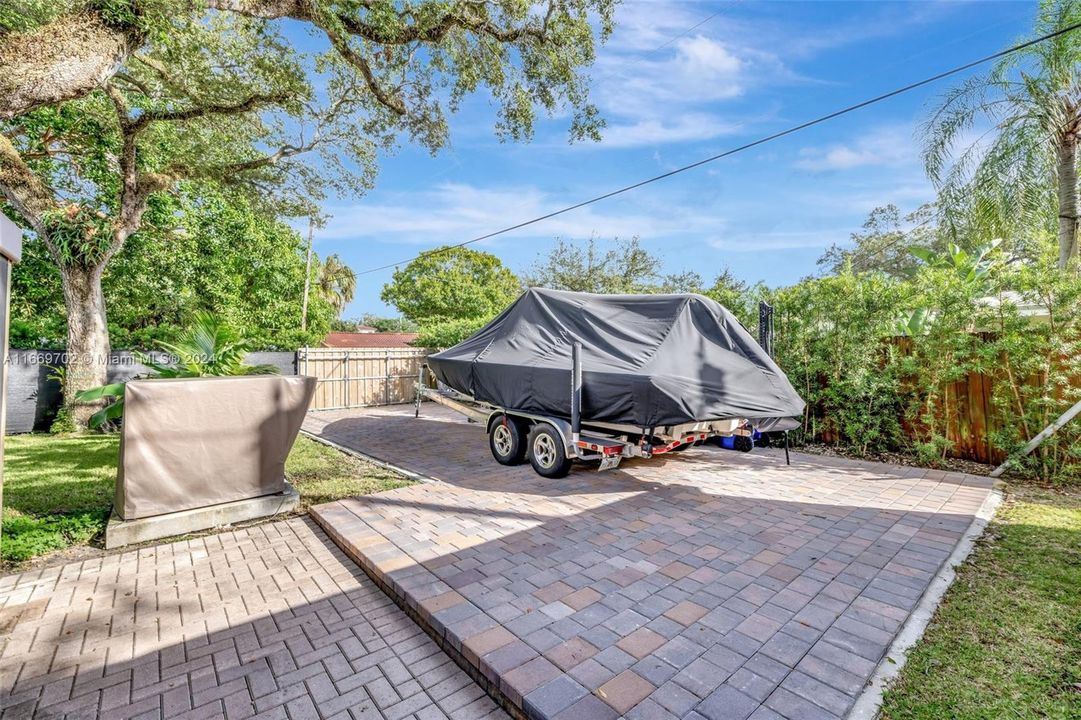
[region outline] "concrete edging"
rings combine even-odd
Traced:
[[[343,453],[380,467],[396,472],[414,481],[424,483],[441,483],[442,481],[406,469],[378,458],[355,450],[346,446],[342,445],[304,429],[300,433],[315,441],[333,448]]]
[[[900,673],[906,662],[908,653],[922,637],[947,591],[956,577],[956,568],[971,554],[977,539],[981,536],[1003,500],[1000,482],[996,483],[977,512],[972,522],[951,554],[931,581],[917,605],[902,626],[890,647],[847,715],[845,720],[873,720],[879,716],[884,693]]]

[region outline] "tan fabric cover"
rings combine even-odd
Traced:
[[[296,438],[317,384],[314,377],[251,376],[178,379],[137,380],[127,383],[115,511],[126,520],[219,504],[284,491],[284,462]]]

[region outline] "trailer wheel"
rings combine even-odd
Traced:
[[[556,430],[546,423],[538,423],[533,426],[528,438],[529,460],[536,473],[548,478],[563,478],[569,473],[572,463],[572,459],[567,457],[562,438]]]
[[[751,452],[755,446],[752,438],[747,436],[736,436],[734,443],[734,449],[743,452]]]
[[[488,436],[491,453],[497,462],[504,465],[517,465],[523,463],[526,453],[527,447],[525,430],[522,421],[501,414],[494,417],[490,423]]]

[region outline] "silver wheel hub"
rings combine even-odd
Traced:
[[[557,449],[554,441],[550,435],[546,434],[540,434],[536,436],[533,445],[533,455],[539,465],[545,468],[549,468],[555,465],[557,454]]]
[[[498,453],[503,456],[510,455],[512,444],[512,437],[509,428],[502,424],[498,424],[493,431],[493,442]]]

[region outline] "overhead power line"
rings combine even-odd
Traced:
[[[562,208],[473,238],[456,244],[420,253],[409,259],[361,271],[356,275],[364,275],[388,269],[431,255],[462,247],[514,231],[573,211],[631,191],[776,140],[922,87],[988,62],[1003,57],[1081,28],[1081,21],[1066,27],[944,71],[885,93],[801,123],[681,167],[610,191]]]
[[[714,18],[720,15],[722,11],[716,11],[704,19],[677,34],[652,50],[653,53],[658,52],[674,42],[685,36],[694,30],[704,25]]]

